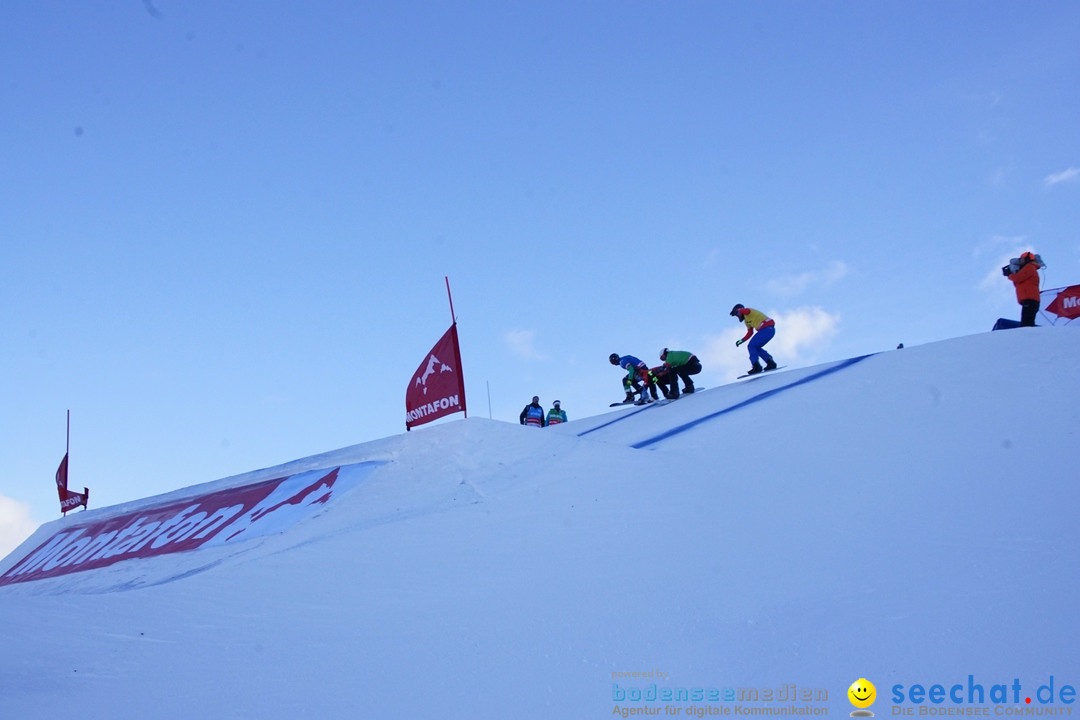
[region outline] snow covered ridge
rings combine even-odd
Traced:
[[[222,490],[178,501],[167,502],[90,522],[56,533],[1,576],[0,585],[36,580],[105,567],[127,559],[152,557],[242,541],[284,531],[357,484],[382,462],[366,462],[327,470],[317,470]]]
[[[437,424],[154,497],[57,518],[0,562],[0,578],[67,533],[27,576],[72,560],[71,571],[123,542],[179,548],[242,500],[222,492],[294,477],[273,499],[255,500],[206,534],[220,544],[0,587],[0,719],[105,718],[116,720],[403,718],[551,720],[623,717],[784,716],[848,718],[852,681],[864,678],[878,688],[872,711],[879,720],[908,716],[1077,717],[1073,688],[1080,688],[1080,575],[1073,571],[1080,549],[1078,465],[1080,332],[1048,327],[988,333],[782,372],[715,387],[658,407],[617,409],[542,430],[479,417]],[[228,528],[246,517],[252,532],[235,536]],[[340,467],[328,501],[322,479]],[[142,518],[145,536],[119,536]]]

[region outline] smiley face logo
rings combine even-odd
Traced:
[[[849,687],[848,692],[848,696],[851,703],[857,708],[867,708],[874,703],[876,696],[876,688],[872,683],[864,678],[860,678]]]

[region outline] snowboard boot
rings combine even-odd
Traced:
[[[625,403],[629,403],[634,401],[634,393],[627,390],[625,398],[623,402]]]
[[[759,364],[755,363],[752,368],[748,371],[747,375],[755,375],[763,372],[763,368]]]
[[[684,387],[683,392],[685,394],[691,394],[695,392],[695,388],[693,384],[689,384]]]
[[[765,368],[764,366],[764,371],[768,371],[777,369],[777,365],[776,365],[775,361],[771,359],[767,361]]]

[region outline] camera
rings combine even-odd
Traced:
[[[1012,269],[1010,265],[1002,266],[1002,276],[1008,277],[1013,273]]]

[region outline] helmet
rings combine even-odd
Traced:
[[[744,305],[740,304],[735,304],[730,313],[731,317],[738,317],[738,310],[744,309]]]
[[[661,352],[659,356],[661,360],[665,360],[668,352],[668,348],[665,347]]]
[[[617,353],[613,353],[609,355],[609,362],[614,365],[618,365],[620,357]]]

